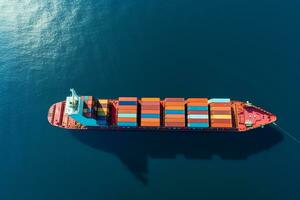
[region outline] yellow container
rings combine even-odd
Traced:
[[[210,115],[211,119],[231,119],[231,115],[211,115],[211,117]]]
[[[160,98],[141,98],[141,101],[149,102],[153,102],[154,101],[155,102],[160,101]]]
[[[101,104],[107,104],[108,103],[108,99],[98,99],[98,102]]]

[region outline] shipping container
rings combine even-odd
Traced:
[[[210,115],[211,119],[231,119],[231,115],[211,115],[211,117]]]
[[[138,120],[136,118],[132,118],[122,117],[118,117],[118,122],[135,122]]]
[[[209,99],[208,102],[211,103],[226,103],[230,102],[230,99],[228,98],[211,98],[213,99]]]
[[[141,110],[141,113],[144,114],[160,114],[160,110]]]
[[[185,127],[185,123],[179,122],[165,122],[165,126],[168,127]]]
[[[208,110],[191,110],[187,112],[189,114],[187,115],[194,114],[199,114],[208,115],[209,111],[208,113]]]
[[[165,98],[165,102],[184,102],[184,98]]]
[[[187,109],[188,111],[197,110],[204,110],[204,111],[208,110],[208,106],[188,106]]]
[[[159,103],[160,99],[161,98],[159,98],[145,97],[140,99],[142,100],[140,101],[146,102],[147,101],[154,102],[158,101]]]
[[[207,123],[198,122],[196,123],[188,123],[188,127],[196,127],[194,128],[198,127],[201,128],[205,128],[209,127],[209,124]]]
[[[133,127],[137,126],[137,123],[135,122],[118,122],[117,124],[118,126],[129,127]]]
[[[137,101],[137,97],[119,97],[119,102],[122,101]]]

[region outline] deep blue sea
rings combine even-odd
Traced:
[[[142,200],[222,199],[239,200],[267,199],[278,200],[300,200],[300,145],[275,128],[266,127],[245,135],[193,136],[150,133],[75,133],[50,126],[47,121],[47,112],[50,105],[65,98],[69,93],[69,88],[75,88],[80,95],[92,95],[105,98],[122,96],[195,97],[227,97],[244,101],[248,100],[278,115],[278,124],[300,140],[299,122],[300,116],[300,1],[259,0],[216,0],[208,1],[186,0],[61,0],[0,0],[0,200],[51,200],[55,199],[72,200],[82,199],[97,200]]]

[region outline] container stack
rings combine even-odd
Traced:
[[[118,113],[117,124],[117,125],[123,127],[133,127],[137,126],[137,98],[135,97],[119,97]]]
[[[209,123],[208,106],[208,99],[206,98],[189,98],[187,101],[187,119],[188,123],[187,126],[193,128],[205,128],[209,127]]]
[[[101,126],[107,126],[108,124],[108,99],[98,99],[98,104],[96,108],[97,112],[97,124]]]
[[[160,98],[142,98],[141,101],[141,126],[155,127],[159,127],[160,125]]]
[[[224,98],[226,99],[216,98],[215,99],[211,99],[209,100],[210,108],[210,113],[211,127],[216,128],[231,128],[232,126],[232,117],[231,104],[230,99]]]
[[[185,103],[184,98],[167,98],[166,97],[165,102],[164,119],[165,127],[185,127]]]
[[[87,117],[88,118],[96,118],[95,107],[94,108],[95,104],[95,101],[94,101],[92,96],[83,96],[80,98],[84,101],[83,112],[83,116]]]

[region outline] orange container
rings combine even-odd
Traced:
[[[159,118],[141,118],[141,122],[158,122],[156,123],[160,122],[160,119]]]
[[[183,114],[167,114],[166,113],[165,118],[185,118],[185,115]]]
[[[188,97],[187,102],[195,102],[208,103],[208,99],[206,98],[189,98]]]
[[[174,118],[170,118],[163,120],[166,122],[185,122],[185,119],[183,118],[176,118],[178,119]]]
[[[121,109],[117,111],[119,112],[117,113],[137,113],[137,111],[135,110],[129,110]]]
[[[225,111],[230,111],[231,109],[231,107],[210,107],[211,112],[212,111],[215,110],[219,110],[222,111],[220,110]]]
[[[141,110],[141,113],[144,114],[160,114],[160,110]]]
[[[232,124],[217,123],[211,123],[211,127],[216,128],[231,128],[232,126]]]
[[[161,98],[156,98],[150,97],[152,98],[146,97],[142,98],[141,97],[141,101],[154,102],[158,101],[159,103],[160,99]]]
[[[155,127],[159,127],[160,125],[160,123],[150,122],[141,122],[141,126]]]
[[[187,106],[208,106],[208,104],[204,103],[198,103],[194,102],[196,103],[193,102],[191,103],[187,103]]]
[[[122,118],[118,117],[118,122],[135,122],[138,120],[135,118]]]
[[[183,110],[186,108],[183,106],[165,106],[165,110]]]
[[[165,125],[167,127],[185,127],[185,123],[177,122],[166,122]]]
[[[137,101],[137,97],[119,97],[119,101]]]
[[[137,106],[125,105],[119,105],[118,107],[119,111],[121,109],[129,110],[133,109],[137,109]]]
[[[165,102],[184,102],[184,98],[165,98]]]

